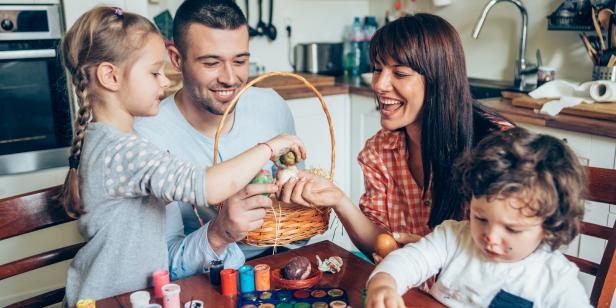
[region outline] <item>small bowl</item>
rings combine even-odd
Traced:
[[[367,85],[371,85],[372,83],[372,81],[373,73],[369,72],[370,73],[364,73],[360,75],[363,82]]]
[[[299,280],[291,280],[282,278],[280,268],[276,269],[271,272],[271,278],[273,282],[283,289],[301,289],[313,287],[315,285],[321,280],[322,276],[322,272],[318,270],[318,268],[311,263],[311,272],[308,278]]]

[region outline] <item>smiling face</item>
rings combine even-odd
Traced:
[[[388,130],[394,130],[412,125],[420,125],[425,92],[425,78],[408,66],[394,64],[391,60],[384,64],[375,63],[373,72],[372,87],[376,94],[380,109],[382,127]]]
[[[127,112],[133,116],[152,116],[157,114],[159,109],[160,101],[164,94],[164,89],[170,85],[169,79],[164,75],[163,70],[164,59],[166,55],[166,51],[162,37],[158,34],[151,33],[146,36],[144,46],[138,53],[134,55],[135,62],[130,64],[128,68],[124,73],[127,83],[120,91],[120,96],[125,108]]]
[[[485,196],[478,198],[473,197],[471,201],[470,228],[475,245],[479,248],[488,259],[500,262],[515,262],[524,259],[533,252],[541,243],[544,237],[543,222],[541,218],[532,215],[532,209],[519,198],[513,195],[507,198],[495,198],[489,201]]]
[[[195,106],[216,115],[222,115],[230,102],[245,84],[248,78],[249,64],[248,33],[246,25],[235,29],[215,29],[194,22],[188,29],[186,35],[187,46],[182,58],[182,66],[183,86]]]

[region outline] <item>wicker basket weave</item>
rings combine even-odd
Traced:
[[[301,205],[284,203],[272,197],[273,206],[267,210],[263,225],[258,229],[248,233],[243,242],[253,246],[268,247],[287,244],[296,241],[309,238],[315,235],[323,233],[327,230],[329,223],[329,215],[331,210],[328,208],[322,208],[306,207]],[[271,72],[262,75],[249,82],[242,88],[231,102],[225,111],[222,117],[215,135],[214,154],[214,159],[213,164],[217,165],[218,149],[220,135],[226,119],[229,113],[234,107],[246,89],[263,80],[275,76],[283,76],[293,78],[299,80],[316,95],[320,102],[329,125],[331,144],[331,158],[329,176],[329,180],[333,179],[335,164],[335,140],[332,121],[329,111],[322,96],[314,86],[301,76],[296,74],[285,72]]]

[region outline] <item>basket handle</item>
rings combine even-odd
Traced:
[[[327,119],[329,127],[331,143],[331,145],[330,179],[333,180],[335,164],[335,140],[332,121],[329,111],[321,94],[313,85],[300,75],[288,72],[271,72],[262,75],[247,83],[238,93],[233,99],[225,111],[221,119],[215,135],[213,165],[217,165],[219,139],[226,119],[229,113],[235,106],[241,96],[248,88],[265,79],[275,76],[281,76],[294,78],[300,81],[316,95],[320,102]]]

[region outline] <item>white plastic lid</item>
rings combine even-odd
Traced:
[[[171,283],[162,286],[162,291],[163,295],[174,295],[179,294],[181,290],[180,286],[176,284]]]
[[[138,292],[133,292],[130,296],[130,301],[132,305],[133,308],[139,308],[144,307],[149,304],[150,298],[150,293],[147,291],[136,291]]]
[[[184,308],[204,308],[204,302],[200,300],[191,300],[193,301],[189,301],[184,304]],[[191,304],[192,302],[192,306]]]

